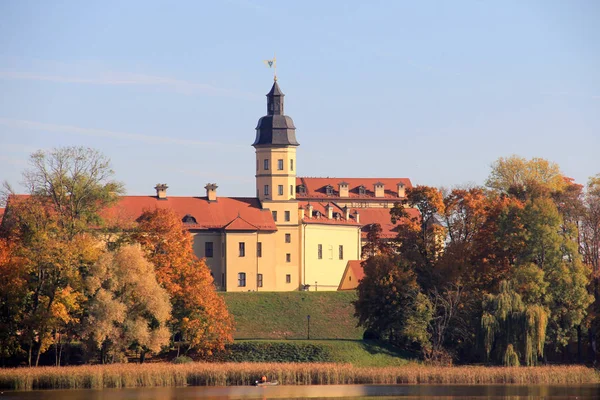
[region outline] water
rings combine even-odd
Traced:
[[[250,387],[245,386],[229,387],[177,387],[91,390],[55,390],[20,392],[6,391],[0,395],[0,400],[14,399],[23,400],[41,399],[58,400],[154,400],[215,399],[293,399],[346,398],[360,399],[371,398],[395,398],[410,399],[423,398],[448,399],[600,399],[600,385],[584,385],[563,386],[553,385],[349,385]]]

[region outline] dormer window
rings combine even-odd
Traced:
[[[333,194],[333,187],[331,185],[328,185],[325,187],[326,193],[327,196],[332,196]]]
[[[182,222],[186,224],[197,224],[197,220],[192,216],[193,215],[187,214],[182,218]]]
[[[365,196],[366,194],[366,188],[362,185],[358,187],[358,192],[360,196]]]
[[[302,184],[300,185],[298,185],[298,193],[302,195],[306,195],[306,187]]]

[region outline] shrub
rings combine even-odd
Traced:
[[[189,356],[181,356],[174,358],[171,362],[174,364],[185,364],[193,362],[192,358],[188,357]]]

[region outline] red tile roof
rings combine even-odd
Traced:
[[[392,224],[390,214],[390,208],[380,208],[370,207],[368,208],[362,208],[356,209],[359,213],[359,219],[362,226],[363,224],[362,233],[362,237],[366,237],[368,230],[370,224],[379,223],[382,229],[381,237],[388,239],[393,238],[397,236],[397,224]],[[418,218],[420,215],[419,210],[412,208],[405,209],[411,218]],[[402,223],[401,219],[400,223]]]
[[[219,197],[215,202],[209,202],[206,197],[169,197],[163,201],[154,196],[122,196],[116,205],[112,206],[104,213],[106,217],[132,221],[136,220],[145,210],[152,210],[156,208],[172,208],[182,219],[188,215],[194,218],[184,225],[189,229],[221,229],[226,227],[230,229],[276,231],[277,229],[270,210],[261,210],[259,200],[255,198],[237,198]]]
[[[305,218],[301,219],[303,223],[312,224],[347,225],[359,226],[351,213],[349,221],[345,219],[345,214],[344,209],[333,203],[298,201],[299,208],[304,208],[305,212]],[[327,219],[326,204],[332,204],[334,216],[338,213],[338,218]],[[312,218],[308,215],[307,206],[309,204],[313,206],[313,214]],[[318,212],[319,216],[314,215]]]
[[[297,193],[297,199],[312,198],[339,198],[339,183],[344,182],[348,184],[349,193],[348,197],[355,199],[370,199],[368,200],[380,199],[375,197],[374,186],[377,183],[382,183],[385,187],[383,199],[390,201],[398,198],[397,183],[403,183],[406,188],[412,188],[412,184],[409,178],[342,178],[328,177],[324,178],[320,177],[296,177],[296,185],[304,185],[306,189],[306,194]],[[331,196],[327,196],[326,189],[327,185],[332,185],[333,191]],[[365,186],[365,196],[359,195],[358,186]]]
[[[238,216],[238,217],[224,227],[225,230],[230,231],[257,231],[258,229],[256,226],[251,224],[242,218]]]
[[[348,262],[348,267],[352,272],[355,277],[357,282],[361,280],[365,275],[361,260],[351,260],[349,261]]]
[[[5,208],[0,208],[0,224],[2,221],[5,210]]]

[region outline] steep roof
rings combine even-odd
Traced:
[[[240,198],[218,197],[217,201],[209,202],[206,197],[175,197],[171,196],[166,199],[159,199],[154,196],[123,196],[117,203],[104,212],[105,216],[132,221],[136,220],[145,210],[152,210],[158,208],[171,208],[182,219],[187,216],[190,221],[184,224],[189,229],[220,229],[225,228],[246,230],[250,225],[252,230],[275,231],[277,229],[270,211],[261,209],[257,198]]]
[[[388,200],[399,199],[397,188],[398,183],[404,184],[405,188],[412,188],[412,184],[409,178],[347,178],[325,177],[296,177],[296,185],[304,185],[306,189],[306,194],[297,193],[297,199],[312,198],[340,198],[338,185],[343,182],[348,184],[349,193],[348,198],[358,199],[362,198],[371,200],[376,199],[374,189],[375,183],[381,183],[385,186],[383,199]],[[328,196],[326,192],[326,188],[329,184],[333,189],[332,195]],[[360,196],[358,187],[365,186],[365,194]]]

